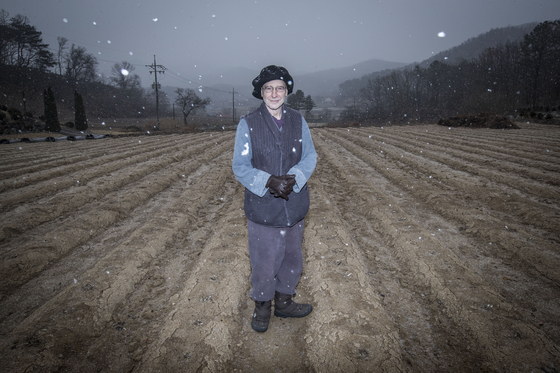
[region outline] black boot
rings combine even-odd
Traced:
[[[258,332],[264,332],[267,330],[269,322],[271,315],[271,301],[262,302],[258,301],[255,301],[255,308],[252,319],[251,324],[253,329]]]
[[[293,317],[298,318],[306,316],[312,312],[312,306],[309,304],[301,304],[297,303],[292,300],[292,295],[283,294],[275,291],[274,303],[275,307],[274,315],[278,317]]]

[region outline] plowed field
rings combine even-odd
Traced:
[[[268,332],[259,335],[251,329],[250,271],[242,188],[231,171],[234,132],[0,145],[0,370],[8,372],[265,372],[559,372],[560,360],[560,127],[521,123],[522,130],[463,129],[429,125],[381,128],[311,129],[319,158],[317,168],[309,182],[311,202],[304,235],[304,271],[298,289],[298,300],[313,303],[314,313],[303,319],[272,318]]]

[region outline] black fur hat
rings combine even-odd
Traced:
[[[254,89],[252,93],[253,96],[259,99],[263,99],[261,92],[262,86],[266,83],[273,80],[283,80],[286,84],[288,90],[288,94],[292,93],[294,84],[293,79],[287,70],[283,67],[279,67],[275,65],[271,65],[262,69],[259,75],[252,82]]]

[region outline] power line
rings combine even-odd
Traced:
[[[157,130],[160,131],[159,112],[158,85],[157,79],[157,75],[158,73],[162,73],[163,74],[167,68],[161,65],[157,65],[156,62],[156,57],[154,54],[154,63],[151,65],[146,65],[150,70],[150,74],[154,73],[155,82],[154,85],[156,96],[156,106],[157,126]],[[160,69],[158,72],[158,68]]]
[[[160,85],[157,81],[158,72],[162,74],[167,70],[173,73],[172,75],[167,75],[171,78],[183,83],[197,87],[201,92],[202,89],[220,93],[232,94],[233,106],[233,110],[232,117],[235,118],[235,93],[239,97],[248,101],[249,97],[239,93],[240,92],[235,92],[234,87],[231,92],[195,83],[196,81],[185,76],[176,71],[167,68],[161,65],[156,65],[155,56],[154,54],[154,64],[145,66],[151,69],[149,74],[154,73],[155,82],[152,87],[156,90],[156,109],[158,130],[160,129],[159,112],[159,91]],[[67,39],[68,41],[96,48],[104,49],[118,52],[127,53],[126,51],[119,49],[107,47],[98,43],[97,45],[69,39]],[[99,61],[117,64],[121,62],[111,60],[103,59],[96,56],[94,57]],[[58,52],[58,49],[53,49],[50,45],[46,48],[54,52]],[[127,62],[134,66],[141,66],[141,64]],[[228,101],[213,102],[217,104]],[[44,33],[44,35],[55,36]],[[140,53],[141,56],[144,53]]]
[[[195,80],[185,76],[171,69],[166,69],[175,74],[175,76],[171,75],[170,77],[187,84],[189,84],[197,87],[203,89],[211,90],[215,92],[225,93],[229,94],[233,91],[226,91],[222,90],[199,84],[193,83]],[[127,53],[131,53],[120,49],[112,48],[98,44],[92,44],[80,41],[69,39],[67,39],[68,41],[79,44],[97,48],[106,49],[112,51]],[[121,61],[116,61],[104,59],[95,56],[96,59],[100,61],[114,63],[121,63]],[[58,49],[53,48],[49,45],[48,49],[54,52],[58,52]],[[132,66],[142,66],[142,64],[133,63],[129,62]],[[54,35],[46,33],[42,33],[49,36],[54,37]],[[241,95],[237,93],[244,98],[247,98],[247,96]],[[140,53],[140,55],[147,54],[148,53]]]
[[[130,54],[132,52],[119,49],[108,47],[101,44],[102,43],[94,44],[88,43],[71,39],[65,38],[67,40],[71,42],[76,43],[80,45],[85,45],[97,48],[105,49],[113,51],[126,53]],[[59,37],[54,35],[46,33],[42,33],[43,35],[47,35],[53,37]],[[150,55],[147,53],[141,52],[140,55]],[[139,64],[137,64],[137,66],[142,66]]]

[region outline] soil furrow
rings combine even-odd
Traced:
[[[512,191],[508,191],[491,185],[486,181],[473,176],[467,172],[455,169],[436,162],[427,162],[422,155],[406,153],[385,144],[382,151],[384,156],[376,164],[382,162],[394,169],[404,169],[411,175],[407,188],[411,190],[427,183],[442,190],[442,194],[450,190],[464,190],[463,196],[471,205],[478,204],[478,208],[486,210],[485,214],[492,213],[487,207],[495,207],[499,211],[505,207],[515,214],[523,213],[526,222],[540,228],[544,228],[555,231],[558,227],[557,209],[530,200]],[[366,139],[354,138],[345,141],[347,147],[352,143],[359,143],[363,149],[369,149],[369,152],[359,149],[362,158],[366,159],[380,152]],[[535,210],[545,210],[544,216],[542,211],[538,217],[531,213]],[[376,166],[381,173],[385,166]],[[342,134],[341,138],[346,139],[347,135]],[[465,182],[471,184],[466,187]],[[519,212],[519,206],[523,207]],[[423,187],[419,189],[428,189]]]
[[[192,159],[176,165],[169,172],[175,172],[181,170],[186,173],[188,177],[179,179],[156,195],[151,197],[133,210],[127,218],[109,225],[105,228],[95,226],[96,234],[90,236],[88,241],[81,246],[72,247],[71,254],[51,263],[48,269],[43,271],[36,277],[24,284],[19,289],[11,288],[13,294],[8,297],[3,294],[0,310],[0,321],[4,326],[0,334],[4,334],[8,332],[23,318],[48,299],[67,286],[80,274],[88,269],[114,246],[120,245],[134,230],[139,229],[146,224],[150,217],[171,205],[176,205],[178,197],[193,183],[189,180],[200,178],[192,174],[201,173],[200,168],[196,169],[192,168]],[[82,211],[76,211],[77,216],[85,214],[94,209],[98,210],[100,215],[104,213],[103,206],[107,205],[106,201],[100,201],[96,207],[89,206]],[[126,194],[134,193],[133,188],[145,188],[140,184],[132,184],[129,189],[121,189],[120,193]],[[79,267],[71,274],[60,269],[68,266]],[[108,196],[110,201],[114,201],[119,196]]]
[[[136,370],[146,372],[177,371],[231,371],[232,361],[236,355],[235,351],[243,347],[243,335],[240,330],[250,319],[252,310],[246,306],[249,289],[247,281],[250,273],[250,267],[246,245],[246,232],[245,219],[242,211],[243,189],[235,184],[235,194],[226,199],[226,211],[217,219],[210,223],[214,230],[214,234],[203,242],[199,258],[193,266],[181,292],[175,296],[173,305],[166,316],[157,339],[153,341],[143,356],[141,366]]]
[[[472,172],[474,168],[465,163],[471,162],[475,164],[474,167],[482,167],[491,168],[488,172],[500,172],[505,179],[508,173],[514,173],[519,180],[519,176],[529,179],[528,182],[536,180],[542,183],[547,183],[553,186],[560,185],[557,175],[560,171],[560,166],[554,163],[550,162],[550,159],[536,167],[535,161],[530,161],[519,156],[514,156],[504,159],[503,149],[488,154],[475,147],[463,147],[457,146],[452,149],[445,145],[454,140],[448,139],[439,143],[432,138],[433,132],[429,132],[429,135],[423,135],[423,141],[418,140],[418,136],[413,140],[406,140],[401,136],[393,135],[385,131],[379,136],[371,136],[374,140],[386,142],[391,145],[398,144],[398,148],[406,149],[409,153],[422,154],[444,164],[453,164],[453,167],[458,169],[465,168]],[[360,131],[364,136],[371,133],[371,131]],[[548,187],[549,193],[558,188]]]
[[[50,195],[78,184],[80,180],[84,183],[128,166],[140,164],[158,158],[167,158],[170,152],[176,152],[185,151],[185,147],[194,143],[199,146],[200,142],[190,141],[181,141],[177,143],[176,139],[172,146],[156,147],[152,146],[143,146],[136,150],[129,150],[104,156],[98,159],[70,166],[53,169],[44,173],[47,177],[41,176],[27,175],[8,183],[13,184],[17,190],[9,191],[2,194],[3,198],[0,207],[0,211],[5,211],[21,202],[28,202],[40,197]],[[132,148],[138,148],[135,144]],[[187,151],[193,152],[191,148]],[[210,142],[215,140],[206,140]]]
[[[102,166],[95,168],[91,175],[88,170],[78,174],[70,175],[56,181],[48,181],[46,187],[41,183],[31,190],[27,198],[31,199],[34,193],[41,193],[50,187],[55,193],[61,184],[64,189],[52,197],[22,206],[5,214],[7,219],[0,223],[0,242],[22,233],[40,224],[56,218],[66,212],[72,211],[85,203],[99,199],[111,191],[119,189],[130,183],[137,181],[174,163],[198,154],[209,145],[204,143],[185,151],[186,150],[172,148],[173,154],[166,153],[156,158],[149,158],[148,160],[144,157],[130,161],[117,161],[106,169]],[[12,199],[18,200],[18,196]],[[75,178],[81,176],[80,180]]]
[[[182,177],[182,174],[188,174],[198,167],[208,158],[212,159],[216,156],[228,150],[229,141],[197,156],[196,160],[187,164],[185,170],[179,170],[161,175],[162,172],[147,176],[143,183],[146,187],[141,187],[125,195],[119,195],[117,201],[107,201],[98,208],[90,211],[86,214],[70,221],[53,231],[3,255],[2,270],[7,276],[0,284],[0,288],[3,293],[7,293],[12,289],[30,278],[47,267],[50,261],[56,260],[70,251],[75,246],[84,244],[100,230],[124,218],[137,206],[143,203],[154,195]],[[173,169],[175,165],[171,164],[170,168]]]
[[[132,138],[115,140],[116,139],[106,139],[98,141],[80,141],[76,142],[68,141],[52,143],[16,144],[5,145],[10,149],[18,154],[13,163],[0,166],[0,175],[22,169],[32,169],[38,167],[45,167],[45,165],[53,163],[57,164],[71,164],[76,157],[80,157],[84,152],[89,153],[94,152],[103,154],[103,150],[108,150],[110,149],[120,151],[121,148],[126,148],[135,143],[138,144],[139,139],[150,141],[144,137],[136,137],[136,141]],[[37,154],[44,154],[40,158]]]
[[[96,147],[92,149],[80,148],[78,153],[70,154],[65,153],[63,157],[58,156],[52,160],[46,161],[39,165],[26,167],[18,166],[14,171],[0,173],[0,178],[3,179],[0,183],[0,192],[10,189],[19,189],[45,180],[49,180],[78,171],[87,170],[91,172],[91,168],[101,165],[110,168],[110,163],[125,160],[129,163],[136,162],[135,156],[141,156],[137,159],[156,157],[170,150],[166,142],[154,140],[150,144],[144,140],[142,147],[134,145],[130,145],[117,147],[107,147],[107,149],[100,149]],[[189,140],[187,145],[194,144],[196,140]],[[173,141],[169,138],[168,142]],[[177,144],[177,148],[181,147]]]
[[[558,171],[559,167],[557,163],[560,150],[559,144],[547,146],[541,145],[536,145],[534,150],[530,150],[525,147],[521,150],[517,147],[508,145],[508,141],[504,137],[488,139],[488,135],[485,141],[480,141],[469,136],[464,136],[463,132],[448,134],[439,128],[433,126],[425,132],[408,133],[404,131],[397,137],[390,131],[383,131],[382,134],[389,136],[396,140],[400,140],[407,138],[411,141],[422,139],[427,142],[420,141],[421,145],[434,144],[444,147],[451,142],[455,145],[449,150],[460,150],[466,153],[471,153],[483,155],[499,159],[501,162],[506,161],[518,162],[524,165],[538,166],[538,167],[548,171]],[[539,143],[534,140],[528,144]],[[508,130],[507,135],[513,132]]]
[[[76,283],[72,284],[50,300],[16,327],[12,333],[32,335],[41,341],[40,348],[52,343],[58,346],[57,333],[102,337],[108,324],[115,322],[113,315],[116,307],[134,291],[135,285],[145,277],[154,259],[163,254],[170,244],[174,243],[177,232],[196,224],[195,216],[206,207],[207,199],[213,199],[218,192],[223,189],[223,185],[229,173],[226,157],[222,157],[221,165],[216,167],[214,175],[201,188],[205,197],[194,203],[188,201],[192,190],[188,188],[178,200],[179,205],[174,204],[150,219],[148,223],[132,233],[128,239],[100,260],[90,269],[78,277]],[[65,365],[64,353],[57,355],[48,353],[43,356],[43,363],[54,368]],[[58,309],[63,304],[66,310],[50,328],[44,329],[40,326],[51,323],[49,314],[54,310]],[[58,345],[63,352],[74,352],[83,346],[70,346]],[[37,353],[32,349],[20,348],[19,354]],[[18,342],[11,340],[16,347]],[[88,353],[86,348],[82,353]],[[207,184],[211,180],[212,184]]]
[[[402,166],[398,163],[391,163],[382,157],[373,158],[376,154],[353,146],[354,143],[325,132],[324,134],[333,141],[339,142],[352,151],[357,156],[373,167],[376,171],[412,194],[423,202],[432,206],[434,210],[449,219],[453,219],[469,233],[477,233],[485,237],[488,241],[506,248],[513,254],[518,255],[519,259],[525,260],[549,278],[559,283],[560,276],[555,269],[560,263],[560,258],[556,255],[555,242],[546,237],[556,231],[540,233],[545,237],[535,237],[532,230],[527,230],[522,226],[509,224],[521,220],[514,214],[508,212],[508,217],[504,219],[505,212],[501,209],[511,207],[507,203],[501,204],[495,204],[496,211],[487,209],[486,204],[490,200],[487,195],[483,203],[477,202],[479,195],[475,193],[468,193],[466,188],[469,183],[469,179],[463,175],[454,175],[460,181],[455,182],[461,193],[448,189],[443,189],[439,180],[448,180],[450,175],[438,177],[434,179],[422,178],[413,178],[399,171]],[[519,213],[525,218],[532,215],[537,218],[537,210],[528,209],[521,209]],[[541,225],[556,226],[558,218],[551,216],[552,221],[543,219]],[[504,226],[503,231],[486,228],[490,226]],[[448,173],[457,173],[451,169]]]
[[[322,174],[336,180],[332,182],[325,178],[320,181],[326,191],[337,198],[333,199],[342,213],[343,220],[348,227],[353,238],[359,245],[363,259],[368,270],[367,275],[371,285],[382,299],[382,306],[393,321],[399,335],[402,358],[410,367],[412,371],[438,372],[443,371],[462,371],[467,367],[473,367],[473,372],[483,359],[474,350],[466,350],[463,346],[464,334],[453,320],[440,312],[438,303],[429,299],[430,287],[413,279],[416,268],[409,268],[407,264],[399,262],[399,256],[393,247],[393,239],[387,240],[383,229],[379,230],[378,217],[370,214],[368,205],[358,205],[358,201],[336,187],[347,178],[354,178],[354,171],[364,177],[363,186],[368,197],[386,206],[395,206],[404,193],[394,189],[388,181],[359,161],[353,162],[352,168],[346,168],[353,174],[341,173],[327,161],[322,158],[319,167],[328,170]],[[407,218],[391,208],[384,213],[397,222],[406,222]],[[403,229],[401,224],[388,228],[392,231],[398,228],[404,233],[423,234],[406,225]],[[336,154],[338,159],[346,157],[331,146],[329,141],[328,152]],[[316,140],[316,144],[321,148],[321,142]],[[334,264],[341,265],[341,261],[337,260]]]
[[[558,286],[553,277],[549,281],[551,271],[538,272],[544,267],[551,268],[555,265],[546,262],[550,260],[554,263],[558,258],[556,250],[558,239],[550,233],[524,229],[522,231],[519,225],[509,227],[500,221],[486,220],[482,228],[486,233],[495,231],[490,237],[479,233],[479,227],[473,228],[462,224],[463,219],[456,223],[456,217],[450,220],[436,217],[440,215],[449,218],[450,210],[461,211],[466,210],[471,201],[465,202],[463,207],[451,208],[439,199],[428,198],[424,203],[418,203],[418,198],[408,196],[408,213],[435,235],[440,236],[444,225],[448,227],[443,230],[458,236],[463,234],[467,235],[454,251],[469,263],[469,267],[476,268],[479,275],[485,278],[487,283],[507,283],[499,292],[514,304],[523,305],[520,310],[525,316],[525,320],[537,326],[542,326],[538,319],[546,318],[554,321],[560,318],[560,304],[554,290]],[[560,323],[550,322],[543,331],[557,344],[560,339]],[[469,184],[464,180],[445,191],[445,194],[457,198],[466,194],[462,191],[469,188]],[[473,241],[477,241],[481,249],[463,248]],[[391,176],[394,185],[403,184],[398,182],[399,178]],[[527,270],[527,264],[532,268],[535,264],[539,271]],[[378,170],[384,173],[386,164],[374,171],[376,175]],[[517,216],[513,215],[508,222],[519,220]],[[414,189],[404,188],[418,193],[418,185]],[[402,189],[400,195],[408,195]],[[515,286],[507,284],[515,282]],[[401,202],[401,208],[406,205]],[[505,205],[502,209],[509,209]],[[501,207],[496,205],[496,210]]]
[[[313,208],[306,220],[305,240],[306,256],[304,287],[312,292],[316,309],[309,321],[309,326],[304,336],[307,346],[307,352],[314,371],[343,372],[359,372],[368,371],[375,367],[375,371],[394,372],[409,371],[401,355],[398,331],[383,307],[380,297],[370,285],[366,266],[357,243],[349,231],[341,214],[327,189],[319,187],[319,181],[311,183]],[[322,177],[326,177],[333,169],[323,164]],[[325,162],[324,149],[319,145],[319,158]]]
[[[478,196],[485,207],[504,206],[509,206],[518,214],[519,206],[523,206],[522,211],[528,214],[524,217],[526,222],[540,228],[545,227],[553,231],[560,227],[560,221],[557,217],[560,205],[555,204],[554,201],[560,200],[560,192],[552,186],[543,185],[540,181],[520,178],[514,175],[525,174],[525,169],[517,170],[517,174],[510,172],[511,176],[500,171],[491,170],[485,171],[482,165],[472,164],[460,159],[452,160],[436,155],[431,151],[420,151],[404,146],[399,142],[393,145],[385,144],[376,144],[362,136],[350,135],[343,132],[339,136],[359,144],[362,148],[370,150],[374,154],[381,152],[386,157],[409,167],[410,173],[415,175],[417,179],[426,178],[443,181],[445,186],[455,189],[461,189],[463,181],[460,173],[467,174],[474,184],[468,188],[473,190],[473,195]],[[539,210],[539,216],[532,215],[533,210]],[[502,185],[506,185],[512,189],[505,189]],[[538,201],[534,200],[537,195]]]
[[[357,208],[368,207],[362,213],[375,219],[374,228],[385,236],[385,242],[390,242],[402,264],[409,268],[411,278],[417,284],[424,284],[429,290],[427,295],[430,301],[442,303],[442,312],[449,317],[477,342],[468,346],[476,353],[485,357],[485,369],[497,370],[506,367],[515,368],[524,352],[523,361],[527,361],[526,349],[544,351],[541,356],[534,355],[533,367],[537,368],[541,365],[559,357],[555,345],[533,326],[517,321],[518,317],[511,304],[507,303],[496,291],[486,284],[437,239],[432,236],[416,223],[400,209],[398,200],[390,200],[391,208],[387,209],[384,202],[374,203],[367,196],[373,185],[368,185],[367,175],[353,176],[345,176],[345,170],[350,169],[350,157],[343,154],[335,158],[331,144],[328,152],[324,150],[320,153],[325,161],[331,164],[330,170],[336,170],[337,178],[348,186],[346,198],[355,202]],[[500,338],[504,330],[511,330],[534,335],[533,341],[538,340],[534,346],[527,346],[525,341],[520,341],[514,349],[511,345],[506,350],[502,349]],[[395,221],[395,216],[405,217],[407,228],[403,229],[405,225]],[[474,297],[470,288],[482,289]],[[484,305],[492,305],[490,315]],[[315,141],[320,150],[322,146],[321,142]],[[443,282],[446,278],[451,280]],[[406,234],[400,233],[404,230]]]
[[[508,150],[530,152],[536,151],[538,152],[542,151],[543,147],[548,147],[559,148],[560,144],[555,136],[549,135],[559,129],[554,126],[521,124],[521,129],[513,130],[472,129],[462,128],[449,128],[444,126],[436,125],[424,125],[423,131],[417,131],[410,127],[403,127],[401,132],[405,133],[416,134],[416,136],[424,135],[427,131],[436,133],[442,137],[451,136],[471,144],[476,143],[480,143],[482,147],[486,144],[500,144],[500,147],[507,145]]]
[[[234,132],[120,138],[91,141],[1,145],[0,185],[2,201],[12,207],[0,211],[0,223],[8,237],[0,246],[0,364],[5,371],[233,372],[325,372],[335,371],[418,372],[555,372],[560,364],[560,235],[560,200],[555,178],[560,169],[560,132],[559,127],[521,123],[521,130],[499,131],[423,125],[340,129],[316,128],[311,131],[319,155],[317,168],[309,181],[311,208],[305,222],[303,249],[305,264],[296,300],[313,304],[314,312],[302,319],[271,318],[267,333],[256,333],[250,326],[254,303],[249,296],[251,285],[242,187],[231,173]],[[66,178],[72,183],[57,190],[45,189],[13,203],[25,193]],[[76,176],[90,179],[77,187]]]

